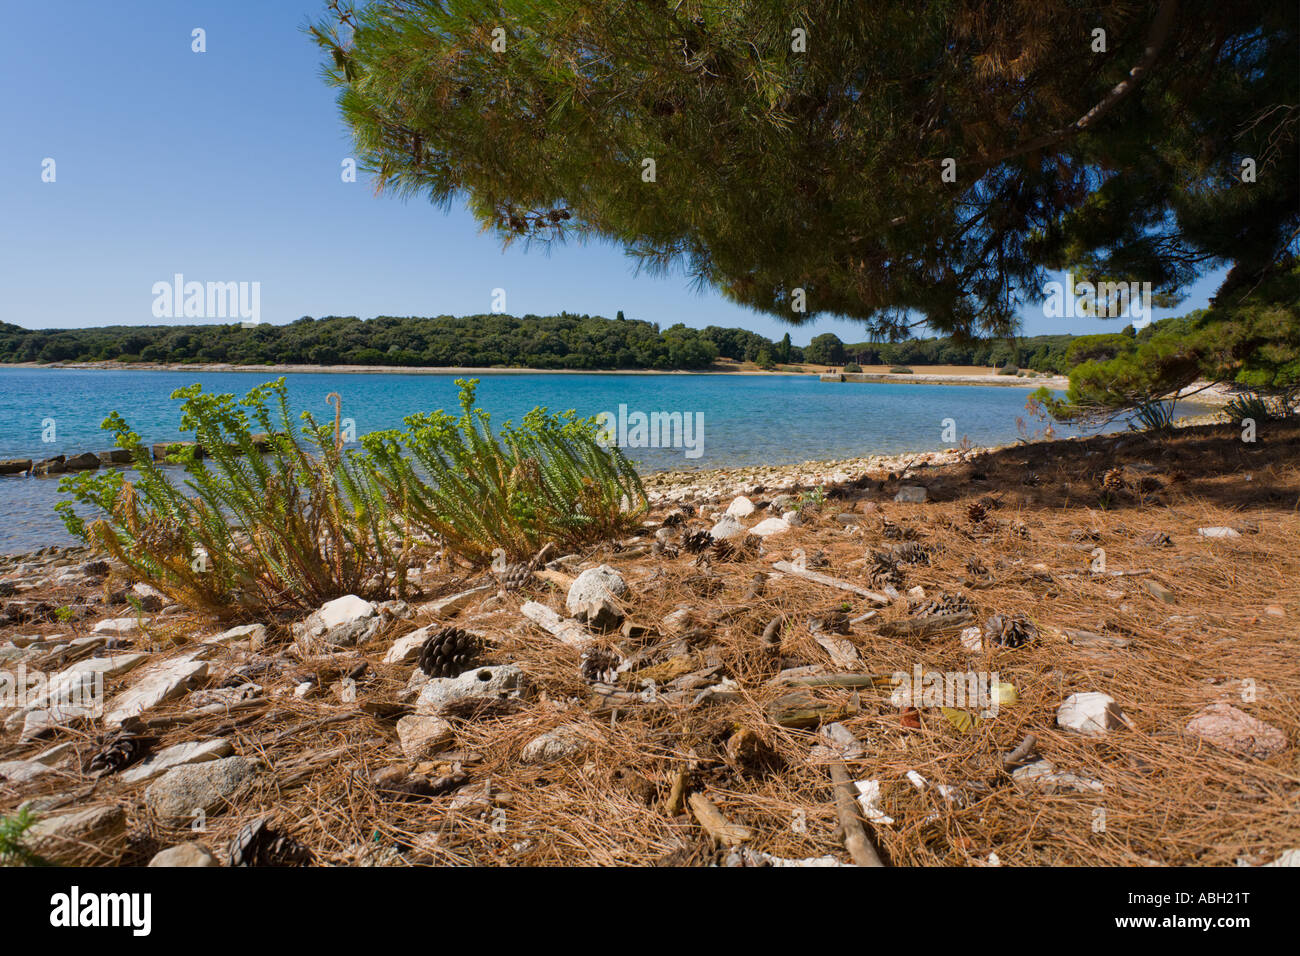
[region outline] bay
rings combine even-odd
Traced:
[[[644,472],[775,464],[952,447],[966,437],[974,445],[1006,444],[1018,438],[1017,417],[1033,429],[1043,425],[1027,416],[1024,403],[1035,387],[898,384],[821,383],[815,375],[480,373],[478,404],[490,412],[494,426],[541,406],[586,416],[607,412],[636,424],[635,413],[681,413],[703,429],[689,432],[690,447],[624,449]],[[169,397],[175,389],[197,382],[206,390],[240,395],[275,376],[264,371],[216,372],[131,370],[0,368],[0,458],[39,458],[111,449],[114,438],[98,426],[115,409],[146,442],[181,440],[179,403]],[[376,373],[298,372],[285,375],[293,413],[310,410],[320,423],[333,421],[334,410],[325,397],[335,391],[342,397],[342,417],[354,421],[356,434],[397,427],[408,414],[436,409],[457,410],[457,373]],[[0,477],[0,554],[71,542],[55,513],[58,479]],[[1061,438],[1075,433],[1058,426]],[[945,419],[953,419],[946,437]]]

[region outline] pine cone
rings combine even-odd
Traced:
[[[622,663],[622,656],[616,651],[609,648],[593,648],[584,651],[581,656],[580,673],[584,680],[591,683],[615,683],[618,675],[618,668]]]
[[[881,527],[882,535],[885,539],[896,540],[914,540],[919,536],[915,529],[909,526],[897,524],[886,518],[882,518]]]
[[[154,738],[141,737],[129,732],[119,732],[106,738],[101,748],[91,759],[89,766],[90,772],[98,772],[105,775],[115,773],[137,762],[147,756],[156,741]]]
[[[525,590],[535,585],[536,579],[531,566],[527,564],[515,562],[504,566],[496,575],[501,588],[507,592],[512,592]]]
[[[950,614],[963,613],[970,613],[973,609],[965,596],[960,593],[951,594],[946,592],[941,592],[937,597],[914,606],[909,610],[912,615],[918,617],[927,617]]]
[[[911,564],[930,565],[931,549],[917,542],[909,541],[893,547],[892,552],[894,559],[900,564]]]
[[[893,556],[886,552],[878,551],[872,551],[869,557],[867,569],[869,583],[874,587],[882,587],[891,586],[897,588],[903,585],[903,576],[902,572]]]
[[[1106,491],[1116,492],[1124,490],[1126,486],[1123,469],[1119,468],[1112,468],[1105,473],[1102,480],[1102,486]]]
[[[971,577],[979,578],[989,575],[989,570],[978,557],[973,556],[967,560],[965,567],[967,572]]]
[[[1137,539],[1137,543],[1150,547],[1173,547],[1173,542],[1171,537],[1167,532],[1160,530],[1156,530],[1145,533]]]
[[[262,818],[243,827],[230,845],[228,853],[228,864],[233,867],[281,867],[304,866],[312,863],[313,855],[309,849],[291,838],[279,833],[268,825],[266,819]]]
[[[425,674],[433,678],[454,677],[473,667],[482,649],[482,640],[476,636],[457,627],[447,627],[439,630],[426,639],[419,652],[418,665]]]
[[[714,539],[707,529],[691,529],[684,533],[682,539],[682,546],[687,552],[696,553],[712,546]]]
[[[1036,627],[1024,618],[998,615],[994,615],[985,622],[984,631],[987,639],[1004,647],[1018,648],[1037,641],[1038,635]]]
[[[966,515],[969,522],[973,525],[981,525],[987,518],[988,514],[988,510],[983,503],[978,501],[970,503],[966,511]]]
[[[714,541],[711,552],[720,560],[740,560],[757,555],[759,538],[749,534],[745,534]]]

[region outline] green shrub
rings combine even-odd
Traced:
[[[117,411],[101,426],[116,433],[118,446],[133,452],[136,474],[131,482],[119,470],[70,476],[59,486],[79,503],[100,512],[87,523],[67,500],[56,506],[71,534],[105,549],[140,578],[181,604],[222,617],[250,618],[283,611],[313,609],[326,601],[349,593],[373,598],[404,591],[404,563],[393,550],[402,537],[364,456],[341,450],[332,434],[304,412],[301,440],[294,435],[283,378],[251,390],[237,405],[233,395],[204,394],[198,384],[175,391],[171,398],[182,399],[182,431],[193,431],[196,443],[168,458],[183,468],[185,491],[149,456],[149,451]]]
[[[1247,392],[1236,396],[1225,406],[1225,410],[1231,423],[1235,426],[1240,427],[1243,420],[1252,419],[1258,424],[1269,420],[1274,417],[1273,413],[1266,400],[1254,392]]]
[[[843,366],[842,371],[848,373],[858,373],[862,372],[861,366],[856,363],[848,363]]]
[[[37,821],[29,808],[24,807],[13,815],[0,817],[0,866],[39,866],[48,865],[47,861],[34,853],[25,844],[26,831]]]
[[[894,366],[889,369],[890,374],[913,374],[913,370],[909,367],[905,366]]]
[[[1013,365],[1008,365],[997,370],[997,375],[1012,376],[1016,376],[1020,371],[1018,367]]]
[[[362,439],[377,468],[377,476],[392,502],[416,528],[442,541],[450,550],[476,563],[486,562],[499,548],[509,558],[529,557],[550,540],[565,548],[621,534],[635,526],[648,501],[634,468],[616,447],[602,447],[599,427],[593,419],[576,419],[572,412],[550,415],[544,407],[529,412],[518,427],[507,421],[499,438],[492,434],[488,412],[473,407],[478,380],[458,380],[462,413],[458,418],[442,411],[406,417],[407,430],[372,433]]]
[[[1154,400],[1143,403],[1136,409],[1130,423],[1130,430],[1155,431],[1166,431],[1172,427],[1175,404],[1174,400]]]

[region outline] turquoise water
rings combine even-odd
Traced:
[[[700,433],[689,432],[690,447],[625,449],[645,471],[781,463],[950,447],[965,436],[976,446],[1014,441],[1030,387],[1004,387],[821,383],[813,376],[529,374],[482,374],[477,403],[492,413],[494,422],[519,418],[536,405],[588,415],[625,410],[632,427],[635,413],[678,412],[703,425]],[[200,381],[205,390],[242,394],[273,376],[266,373],[29,369],[0,369],[0,458],[38,458],[112,448],[113,438],[98,427],[109,411],[117,409],[147,442],[182,439],[178,403],[168,399],[174,389]],[[337,391],[343,398],[343,417],[354,419],[357,434],[401,425],[404,415],[440,408],[456,410],[457,391],[452,374],[370,374],[298,373],[285,375],[294,413],[310,409],[321,423],[334,418],[325,396]],[[18,552],[69,541],[51,506],[58,500],[57,479],[0,478],[0,553]],[[945,441],[943,420],[951,418],[956,441]]]

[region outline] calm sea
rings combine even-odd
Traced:
[[[1004,387],[820,383],[815,376],[527,374],[482,374],[477,403],[492,413],[494,423],[516,419],[538,404],[557,412],[573,408],[582,416],[623,410],[631,429],[637,424],[636,413],[681,413],[703,429],[690,432],[691,447],[626,449],[644,471],[783,463],[947,447],[944,419],[953,419],[948,435],[980,446],[1014,441],[1030,388]],[[168,397],[177,388],[198,382],[207,390],[241,395],[274,375],[242,372],[200,373],[163,371],[0,369],[0,458],[39,458],[112,448],[112,436],[98,427],[108,413],[117,409],[147,442],[181,440],[179,404]],[[310,409],[320,422],[332,421],[334,412],[325,397],[333,391],[342,395],[344,419],[354,419],[356,434],[400,426],[404,415],[441,408],[456,411],[455,374],[370,374],[294,373],[286,376],[294,413]],[[70,540],[53,511],[59,480],[0,477],[0,553],[20,552]]]

